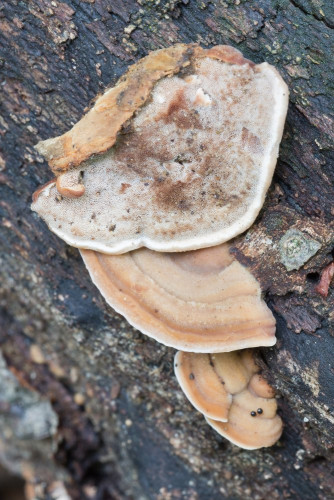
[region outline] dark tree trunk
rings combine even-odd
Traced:
[[[226,1],[84,0],[5,0],[0,7],[1,80],[0,157],[1,268],[0,363],[0,461],[9,469],[36,483],[35,498],[55,498],[64,484],[72,499],[261,499],[288,498],[309,500],[334,498],[331,459],[334,441],[333,285],[325,298],[315,289],[321,272],[333,260],[333,116],[330,108],[333,50],[334,9],[331,1],[293,0]],[[67,246],[29,209],[32,191],[52,177],[48,168],[32,147],[38,140],[61,134],[77,121],[92,98],[120,76],[130,64],[150,51],[179,41],[233,45],[257,63],[266,60],[278,68],[291,90],[290,108],[276,173],[263,211],[244,242],[236,242],[235,255],[249,265],[262,284],[268,303],[276,314],[278,343],[274,348],[257,350],[266,374],[280,395],[279,407],[286,426],[279,444],[269,449],[249,452],[236,448],[218,436],[184,398],[173,375],[173,351],[136,332],[105,303],[91,282],[77,250]],[[292,270],[283,243],[288,237],[297,269]],[[317,243],[320,248],[314,256],[307,252]],[[34,499],[30,485],[27,493]]]

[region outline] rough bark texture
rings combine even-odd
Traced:
[[[36,485],[26,486],[29,498],[59,498],[65,487],[72,499],[265,499],[288,498],[308,500],[333,498],[333,374],[333,284],[326,298],[315,290],[321,272],[333,259],[333,120],[330,111],[334,15],[332,2],[323,0],[196,1],[124,0],[36,0],[22,1],[8,0],[0,5],[1,89],[0,141],[1,291],[0,341],[3,357],[0,361],[0,462]],[[177,42],[199,42],[206,47],[215,44],[232,44],[257,63],[265,60],[277,66],[291,89],[291,103],[276,173],[266,204],[245,242],[236,243],[234,251],[240,261],[248,264],[261,282],[268,303],[278,317],[277,347],[257,351],[265,373],[280,395],[279,407],[286,426],[279,444],[270,449],[249,452],[238,449],[219,437],[184,398],[172,372],[173,351],[139,334],[106,305],[90,281],[78,253],[53,235],[29,208],[32,191],[52,177],[48,168],[32,147],[39,140],[64,133],[77,121],[92,98],[124,72],[128,65],[151,50]],[[314,256],[313,246],[321,246]]]

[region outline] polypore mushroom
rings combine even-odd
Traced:
[[[249,351],[236,351],[228,353],[209,354],[201,354],[179,351],[175,356],[175,360],[174,364],[175,374],[184,393],[195,408],[206,416],[216,420],[227,422],[229,412],[232,402],[232,395],[242,391],[247,387],[252,372],[258,371],[258,367],[254,366],[251,372],[248,366],[244,364],[242,358],[248,356]]]
[[[191,352],[222,352],[249,347],[274,345],[276,341],[275,334],[275,320],[271,312],[262,299],[259,284],[247,269],[234,259],[229,253],[227,243],[216,247],[181,253],[159,253],[144,248],[121,255],[108,255],[88,250],[81,250],[82,257],[93,281],[109,304],[126,318],[132,325],[165,345]]]
[[[68,132],[62,136],[39,143],[37,148],[48,160],[59,180],[39,191],[32,206],[45,220],[52,231],[73,246],[114,254],[122,253],[143,246],[159,251],[174,252],[213,246],[229,240],[247,229],[254,221],[263,203],[275,166],[287,108],[288,90],[278,72],[267,63],[256,65],[243,57],[239,51],[227,46],[219,46],[206,50],[194,45],[179,44],[153,53],[132,66],[116,86],[97,99],[93,108]],[[72,181],[77,168],[84,174],[83,183]]]
[[[276,414],[277,406],[273,390],[259,374],[259,369],[255,364],[249,351],[238,351],[233,353],[199,354],[184,352],[178,352],[175,357],[175,374],[184,393],[196,409],[203,413],[208,423],[220,434],[236,445],[246,449],[254,449],[271,446],[278,440],[282,432],[282,419]]]

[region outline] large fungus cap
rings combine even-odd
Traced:
[[[203,413],[208,423],[220,434],[236,445],[246,449],[254,449],[271,446],[278,440],[282,432],[282,419],[276,414],[277,406],[273,390],[263,378],[258,374],[259,368],[252,362],[250,351],[238,351],[230,353],[208,354],[197,354],[185,352],[178,352],[175,357],[175,374],[184,393],[196,409]]]
[[[197,249],[222,243],[245,231],[254,221],[263,203],[275,166],[288,104],[288,90],[278,72],[267,63],[256,65],[243,58],[240,52],[228,46],[218,46],[208,50],[192,45],[179,44],[153,53],[134,64],[116,86],[97,99],[93,108],[68,132],[62,136],[39,143],[37,148],[48,160],[59,180],[39,191],[32,206],[46,221],[51,230],[73,246],[114,254],[122,253],[144,246],[154,250],[170,252]],[[80,181],[74,179],[73,169],[80,173]]]
[[[144,248],[122,255],[108,255],[88,250],[81,250],[81,254],[92,279],[108,303],[128,320],[134,326],[144,333],[169,346],[186,351],[199,352],[220,352],[258,346],[270,346],[275,344],[275,318],[260,296],[260,288],[256,280],[246,268],[232,258],[229,252],[227,243],[216,247],[183,253],[159,253]]]

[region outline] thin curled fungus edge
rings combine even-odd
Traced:
[[[197,365],[203,359],[203,354],[188,353],[180,351],[176,353],[174,361],[174,369],[176,377],[183,392],[192,405],[202,414],[209,425],[222,436],[237,446],[249,450],[253,450],[271,446],[277,442],[281,435],[283,428],[282,420],[276,413],[277,407],[274,392],[267,382],[259,377],[260,370],[253,360],[252,353],[248,350],[231,353],[219,353],[220,361],[224,365],[224,357],[228,364],[235,362],[235,371],[231,371],[231,367],[227,368],[227,373],[219,374],[210,355],[210,368],[214,371],[221,386],[221,392],[226,394],[226,408],[222,408],[225,417],[213,417],[209,414],[214,410],[217,414],[217,409],[206,409],[211,405],[202,399],[207,395],[201,394],[201,385],[203,389],[207,373],[197,373],[201,365],[193,366],[184,365],[184,358],[193,357]],[[229,392],[226,387],[231,376],[238,376],[242,375],[233,392]],[[247,398],[251,399],[255,415],[250,415],[250,408],[246,409],[248,403]],[[246,381],[243,378],[243,368],[247,371]],[[193,371],[190,375],[187,370],[191,367]],[[200,382],[195,383],[197,378],[201,378]],[[261,422],[266,424],[261,429]]]
[[[173,254],[164,254],[153,252],[147,249],[141,249],[129,254],[117,255],[106,255],[88,250],[79,250],[92,280],[109,305],[125,317],[130,324],[144,333],[167,346],[190,352],[228,352],[238,349],[262,346],[271,346],[276,343],[275,330],[275,320],[271,312],[262,299],[259,284],[247,269],[231,257],[230,262],[216,269],[215,273],[201,274],[201,265],[195,266],[196,272],[185,272],[179,264],[173,262]],[[172,284],[181,281],[186,282],[187,277],[189,290],[204,289],[218,287],[212,303],[206,302],[192,293],[186,299]],[[223,244],[219,246],[181,254],[184,261],[189,262],[193,256],[205,253],[207,259],[213,258],[212,253],[224,251],[229,245]],[[226,295],[221,299],[222,288],[229,290],[230,278],[234,288],[244,287],[239,295]],[[171,279],[170,286],[163,286],[166,268]],[[233,301],[233,316],[230,309],[224,309],[224,301]],[[217,323],[216,329],[208,316],[208,309]],[[188,317],[193,318],[195,313],[197,323],[189,322]],[[146,256],[145,268],[142,260]],[[146,298],[147,289],[150,293]]]

